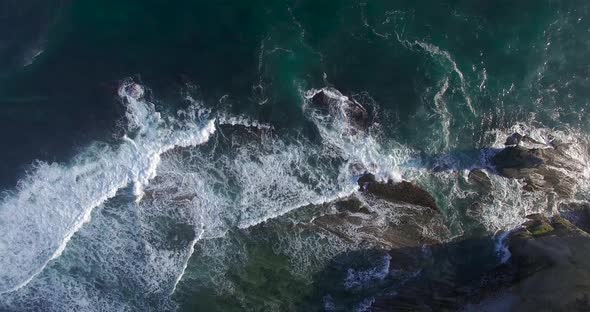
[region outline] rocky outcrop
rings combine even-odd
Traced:
[[[377,181],[374,175],[367,173],[360,177],[358,181],[360,193],[335,203],[337,213],[323,215],[314,219],[313,224],[319,226],[343,239],[352,241],[362,239],[362,245],[367,247],[394,248],[417,246],[425,244],[434,244],[449,236],[449,232],[439,211],[433,196],[415,184],[405,181],[396,183],[392,181],[382,182]]]
[[[507,246],[512,258],[505,264],[487,266],[485,260],[494,256],[486,252],[486,238],[460,241],[431,246],[427,254],[415,249],[393,250],[388,252],[393,260],[390,265],[392,282],[401,272],[409,270],[421,272],[414,278],[403,282],[403,287],[396,288],[396,292],[387,292],[377,297],[372,306],[373,311],[509,311],[590,311],[590,264],[587,260],[590,255],[590,234],[581,230],[561,216],[556,216],[549,218],[539,214],[528,216],[528,221],[523,224],[521,228],[511,233],[507,239]],[[413,256],[409,264],[399,263],[408,255]]]
[[[319,206],[311,206],[300,209],[293,213],[299,215],[286,215],[285,220],[288,224],[292,219],[303,220],[310,220],[305,222],[297,222],[292,230],[297,231],[303,231],[308,235],[317,236],[322,238],[329,237],[335,238],[354,249],[361,248],[369,248],[388,249],[414,247],[439,243],[450,236],[450,231],[446,226],[443,217],[439,211],[434,198],[426,191],[411,182],[378,182],[372,174],[365,174],[359,180],[359,192],[340,200]],[[283,217],[272,221],[272,223],[282,222]]]
[[[318,275],[320,299],[330,295],[329,302],[338,310],[370,301],[370,311],[590,311],[590,264],[586,264],[590,253],[590,235],[582,229],[590,229],[590,206],[578,203],[565,205],[564,201],[574,195],[577,186],[575,179],[585,166],[571,154],[568,145],[557,141],[547,143],[516,134],[507,139],[506,147],[491,159],[497,170],[491,168],[470,170],[465,182],[477,197],[471,208],[476,216],[482,202],[497,196],[492,183],[499,178],[490,176],[496,173],[504,177],[523,180],[526,190],[548,192],[552,199],[560,197],[551,203],[563,216],[530,215],[525,223],[507,236],[501,248],[497,237],[476,237],[448,240],[449,232],[439,213],[434,197],[425,190],[410,182],[380,182],[370,173],[363,174],[358,181],[360,189],[356,197],[335,203],[335,212],[316,217],[311,224],[344,240],[362,240],[361,250],[351,248],[353,252],[340,254],[329,266],[329,271]],[[359,288],[343,288],[341,281],[348,281],[353,272],[360,272],[369,278],[366,285]],[[353,173],[359,174],[369,169],[357,166]],[[509,252],[512,257],[506,262],[499,262]],[[367,263],[359,266],[358,259],[365,259]]]
[[[561,215],[573,224],[579,228],[589,233],[590,233],[590,203],[581,201],[573,201],[571,202],[563,202],[558,206],[558,210]]]
[[[418,186],[410,182],[404,181],[396,183],[391,180],[385,183],[376,181],[375,176],[367,173],[359,178],[358,182],[362,192],[376,196],[392,202],[405,203],[418,206],[426,207],[434,210],[438,210],[435,200],[431,194]]]
[[[572,197],[576,188],[576,182],[573,175],[583,169],[583,165],[577,160],[567,154],[567,144],[554,141],[547,144],[543,144],[525,136],[513,135],[507,140],[506,144],[510,144],[492,158],[492,162],[500,174],[505,177],[510,178],[519,179],[525,182],[525,190],[530,191],[539,191],[554,192],[559,195],[565,197]]]
[[[370,115],[364,106],[353,99],[345,96],[337,90],[333,88],[324,88],[317,91],[311,97],[311,103],[317,108],[327,113],[338,115],[339,114],[345,117],[350,125],[357,130],[366,130],[371,126]]]
[[[485,170],[481,169],[474,169],[469,172],[468,176],[468,180],[471,184],[475,185],[481,189],[487,191],[491,190],[492,188],[492,182],[488,174]]]
[[[511,310],[518,311],[586,311],[590,309],[590,264],[588,260],[590,256],[590,236],[559,215],[549,218],[538,214],[529,216],[527,221],[522,228],[511,235],[509,242],[509,248],[512,255],[512,263],[517,268],[514,285],[510,289],[512,294],[517,297]]]
[[[522,135],[518,133],[514,133],[508,137],[505,142],[505,146],[522,146],[526,148],[542,148],[546,146],[547,145],[534,139],[526,135]]]
[[[397,201],[390,204],[393,206],[385,205],[376,198],[361,198],[352,197],[332,204],[335,211],[315,217],[308,226],[316,227],[356,246],[364,248],[384,248],[388,249],[420,246],[424,244],[436,244],[450,235],[442,217],[437,211],[427,207],[396,205]]]

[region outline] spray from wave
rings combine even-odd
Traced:
[[[31,174],[20,183],[16,191],[6,194],[0,204],[1,235],[0,242],[0,252],[3,256],[0,260],[0,293],[15,291],[28,283],[47,266],[50,261],[60,256],[73,235],[89,220],[93,209],[116,195],[117,191],[131,184],[134,188],[134,193],[139,199],[142,195],[142,189],[155,175],[162,154],[176,147],[186,147],[205,143],[215,131],[214,120],[199,120],[203,115],[193,111],[191,118],[172,126],[156,112],[153,104],[143,101],[144,89],[140,86],[127,81],[120,87],[119,94],[126,103],[127,107],[128,133],[117,148],[96,144],[69,165],[50,164],[39,162]]]

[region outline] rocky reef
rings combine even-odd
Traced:
[[[523,136],[517,133],[509,137],[505,144],[507,146],[492,158],[492,163],[501,175],[508,178],[520,179],[525,182],[524,190],[535,191],[554,192],[560,196],[567,197],[572,197],[576,188],[576,181],[572,174],[580,171],[584,168],[584,164],[567,153],[568,144],[557,140],[553,140],[546,144],[537,141],[527,136]]]
[[[395,183],[390,180],[385,183],[376,181],[375,176],[369,173],[367,173],[359,178],[358,183],[362,192],[376,196],[392,202],[397,202],[406,203],[422,207],[426,207],[434,210],[438,210],[435,200],[427,191],[412,183],[407,181],[403,181]]]
[[[538,214],[529,216],[527,223],[510,235],[509,246],[512,257],[512,264],[515,268],[514,282],[509,291],[516,297],[512,307],[514,311],[580,311],[590,309],[590,266],[587,260],[590,255],[590,234],[578,228],[561,216],[556,216],[549,218]]]
[[[491,159],[494,168],[471,170],[466,180],[474,186],[480,197],[490,196],[492,185],[490,174],[496,173],[504,178],[521,180],[525,191],[553,194],[559,198],[558,210],[551,215],[533,214],[519,227],[501,236],[463,237],[451,238],[434,197],[422,188],[411,182],[379,182],[368,172],[359,178],[359,192],[353,197],[336,203],[337,213],[320,216],[313,220],[313,224],[336,235],[354,237],[363,232],[364,238],[363,249],[344,253],[333,259],[329,266],[316,277],[317,289],[328,307],[338,310],[364,303],[374,311],[590,311],[590,267],[586,260],[590,254],[590,206],[587,202],[571,201],[577,190],[576,174],[585,166],[568,152],[569,145],[555,140],[545,144],[528,137],[515,134],[508,138],[505,148],[497,152]],[[401,218],[384,226],[377,219],[358,216],[378,214],[377,210],[390,209],[401,211],[405,208],[412,207]],[[330,285],[324,281],[337,279],[348,281],[352,272],[363,272],[366,284],[352,287],[348,284]],[[340,230],[344,224],[362,224],[361,231],[349,232]],[[373,269],[364,269],[357,259],[364,259]],[[437,233],[427,238],[420,233]]]
[[[246,241],[237,243],[247,247],[247,256],[254,260],[227,276],[244,292],[273,293],[272,297],[253,298],[255,307],[270,302],[297,302],[297,306],[281,306],[282,310],[318,310],[319,304],[327,311],[590,311],[590,266],[585,261],[590,254],[590,204],[577,198],[579,175],[586,165],[571,153],[571,144],[554,139],[543,141],[515,133],[507,138],[503,149],[494,149],[486,163],[458,168],[450,167],[424,174],[453,173],[471,194],[465,197],[466,210],[475,211],[506,194],[497,192],[498,183],[509,181],[514,188],[522,187],[524,192],[517,190],[519,196],[523,194],[540,197],[539,213],[529,215],[524,223],[511,231],[491,234],[483,231],[462,235],[452,231],[452,223],[439,194],[430,194],[428,185],[421,185],[421,181],[387,180],[375,176],[375,167],[370,164],[350,164],[350,174],[358,179],[358,189],[349,196],[319,205],[309,205],[245,230]],[[345,122],[342,135],[361,135],[371,128],[371,114],[359,103],[330,87],[308,94],[309,105],[325,119],[335,118]],[[312,282],[291,272],[291,266],[303,263],[312,271]],[[258,241],[280,242],[287,250],[267,247]]]
[[[310,97],[312,105],[323,113],[338,117],[343,117],[353,130],[367,130],[371,125],[371,118],[370,114],[366,108],[358,102],[353,99],[343,95],[341,92],[333,88],[324,88],[314,92]]]

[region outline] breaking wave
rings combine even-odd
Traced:
[[[157,112],[152,104],[141,100],[145,92],[141,86],[129,82],[122,85],[118,93],[127,105],[128,134],[123,137],[119,146],[113,147],[97,144],[78,157],[68,165],[38,162],[31,174],[19,183],[17,190],[6,194],[0,204],[0,252],[3,256],[0,260],[0,293],[14,291],[24,286],[45,268],[50,261],[60,256],[73,235],[89,220],[93,209],[116,195],[118,190],[132,184],[134,189],[134,193],[138,198],[142,196],[142,189],[155,175],[162,154],[176,147],[186,147],[205,143],[215,131],[214,120],[195,120],[204,116],[192,115],[194,118],[172,125]]]
[[[171,297],[187,278],[194,279],[190,261],[196,252],[220,263],[207,263],[210,276],[217,289],[232,289],[222,274],[228,264],[221,260],[230,253],[240,255],[235,245],[214,243],[233,229],[246,229],[305,206],[318,205],[356,194],[358,177],[366,171],[373,172],[379,180],[411,180],[423,186],[436,196],[442,211],[457,235],[464,231],[459,214],[470,213],[489,231],[502,231],[518,224],[540,199],[523,191],[517,182],[494,175],[489,165],[490,150],[481,150],[471,163],[464,164],[451,154],[438,156],[433,160],[417,151],[384,136],[378,123],[361,130],[353,129],[345,108],[350,98],[331,88],[301,91],[302,109],[319,134],[319,141],[283,132],[250,118],[219,113],[214,115],[189,96],[190,107],[172,116],[164,116],[146,99],[144,87],[127,80],[119,89],[119,95],[126,107],[127,129],[117,145],[95,144],[68,164],[39,163],[15,191],[6,194],[0,204],[0,253],[7,256],[0,258],[0,306],[18,310],[32,305],[44,305],[48,310],[93,309],[102,304],[116,310],[133,310],[156,306],[165,309],[176,309]],[[481,203],[477,211],[470,212],[470,208],[460,209],[462,202],[473,200],[478,194],[465,187],[469,168],[487,168],[492,182],[492,200]],[[342,246],[318,246],[318,241],[307,241],[294,235],[278,243],[281,252],[308,250],[329,255],[342,250]],[[488,133],[489,147],[499,147],[508,134],[519,130],[533,136],[548,136],[548,131],[523,127]],[[349,272],[349,284],[355,287],[363,280],[383,279],[386,266],[376,271]],[[329,115],[313,105],[312,98],[319,92],[324,92],[336,106]],[[99,286],[126,289],[133,295],[106,295]],[[584,141],[571,145],[578,158],[588,160],[588,152],[582,148]],[[572,140],[578,136],[563,133],[563,140]],[[105,282],[101,276],[111,276],[113,281]],[[66,299],[51,301],[56,295]],[[301,261],[311,261],[306,254]],[[447,88],[443,85],[440,94]]]

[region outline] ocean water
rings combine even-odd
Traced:
[[[411,180],[433,193],[451,235],[440,239],[492,236],[502,238],[531,212],[552,213],[556,206],[542,194],[523,192],[518,182],[491,175],[493,200],[483,201],[476,212],[469,207],[481,197],[466,184],[469,169],[489,166],[489,157],[512,132],[527,134],[543,142],[555,137],[572,143],[569,153],[584,163],[590,162],[590,45],[590,3],[583,1],[410,1],[306,0],[274,1],[252,0],[186,1],[134,0],[26,1],[0,0],[0,311],[228,311],[369,310],[379,287],[388,284],[391,256],[377,253],[357,263],[354,256],[344,274],[330,274],[326,268],[341,255],[362,250],[362,243],[302,230],[294,225],[309,224],[316,212],[335,200],[357,194],[358,173],[350,169],[359,164],[375,173],[379,179]],[[373,123],[368,131],[353,132],[345,114],[324,115],[313,108],[311,95],[330,87],[368,108]],[[473,260],[485,267],[502,261],[502,240],[490,241]],[[589,168],[579,173],[576,200],[588,200]],[[352,297],[338,297],[342,292],[355,293]]]

